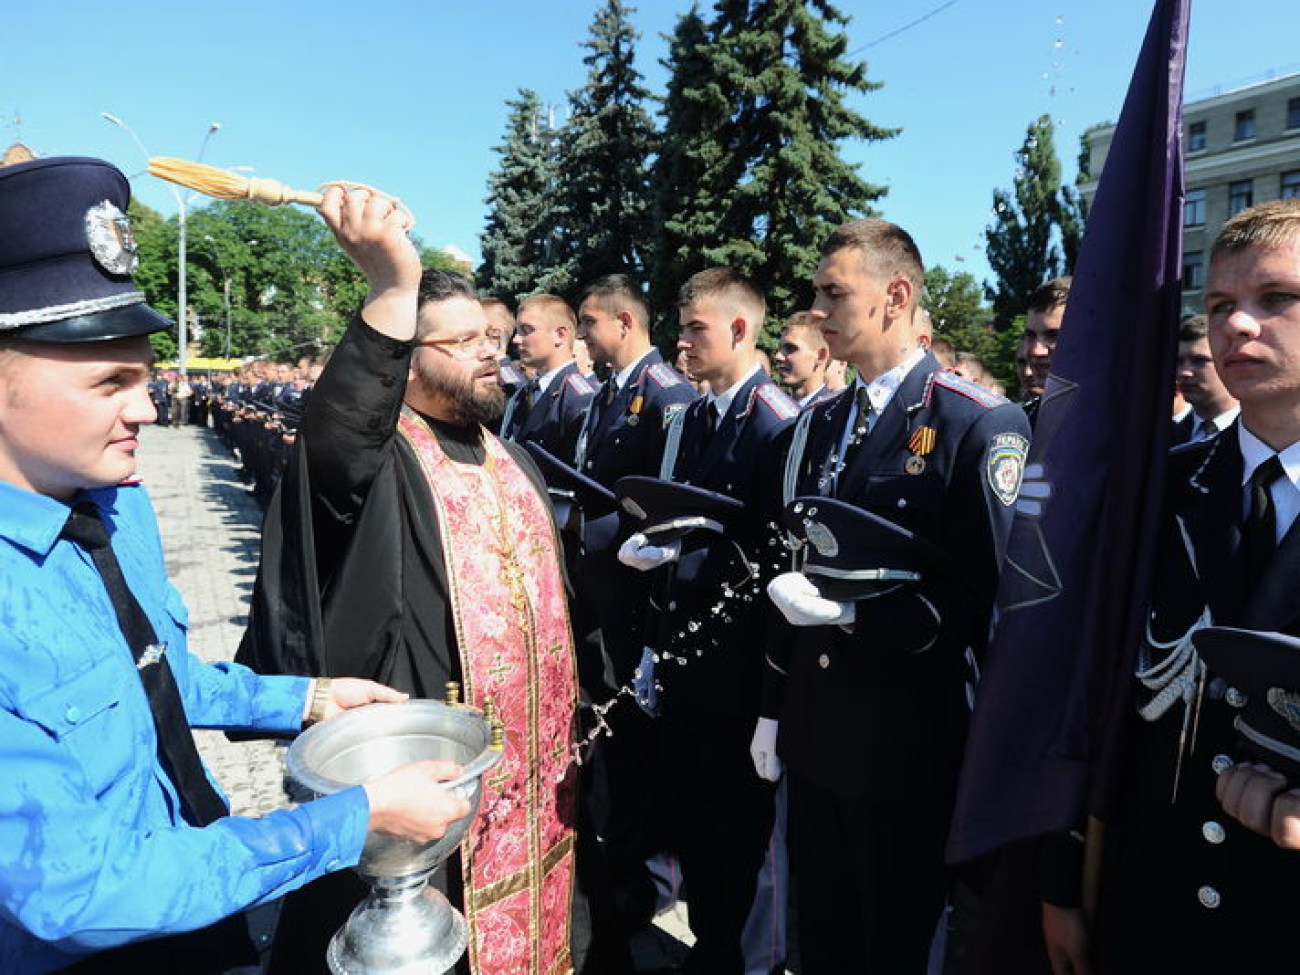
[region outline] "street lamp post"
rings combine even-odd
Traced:
[[[195,194],[186,197],[176,186],[168,184],[178,207],[178,301],[177,338],[179,369],[181,376],[187,375],[188,345],[187,298],[187,206]],[[117,116],[107,112],[101,112],[101,116],[107,121],[123,129],[128,133],[147,160],[152,156],[134,129]],[[211,122],[207,130],[194,160],[201,161],[210,139],[221,127],[221,122]]]

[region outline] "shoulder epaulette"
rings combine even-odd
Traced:
[[[571,389],[573,393],[582,396],[587,396],[594,395],[595,391],[586,378],[577,373],[572,373],[565,381],[566,386]]]
[[[773,384],[766,383],[757,387],[754,395],[756,401],[761,403],[768,408],[771,413],[781,420],[791,419],[798,415],[800,411],[798,405],[786,394]]]
[[[1005,404],[1009,401],[978,384],[952,373],[944,371],[938,371],[933,374],[933,384],[951,390],[989,409]]]
[[[660,362],[648,367],[645,372],[645,376],[661,388],[670,388],[682,384],[686,381],[673,367],[666,363]]]

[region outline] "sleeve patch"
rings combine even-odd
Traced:
[[[934,374],[934,384],[951,390],[987,408],[994,408],[1009,401],[984,387],[949,372],[939,371]]]
[[[670,365],[661,362],[651,366],[646,371],[646,376],[661,388],[670,388],[681,385],[685,382],[681,375]]]
[[[986,465],[987,480],[994,494],[1003,505],[1009,507],[1014,504],[1018,496],[1024,475],[1025,464],[1030,442],[1022,435],[1015,433],[1002,433],[994,437],[990,445]]]

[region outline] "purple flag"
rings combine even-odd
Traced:
[[[1107,719],[1097,706],[1126,697],[1118,692],[1132,680],[1131,657],[1139,640],[1156,546],[1171,412],[1181,293],[1182,144],[1181,111],[1189,0],[1157,0],[1085,230],[1062,330],[1041,406],[999,590],[993,635],[977,697],[949,846],[949,859],[959,863],[1019,839],[1075,827],[1090,806],[1090,767],[1107,740]]]

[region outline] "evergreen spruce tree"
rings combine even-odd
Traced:
[[[1016,153],[1016,171],[1011,192],[999,188],[994,190],[994,223],[985,230],[988,262],[996,277],[995,285],[985,284],[985,293],[993,305],[995,325],[1002,330],[1022,311],[1031,293],[1039,284],[1069,271],[1066,254],[1076,255],[1081,229],[1081,212],[1072,192],[1062,188],[1060,164],[1054,148],[1053,124],[1049,116],[1042,115],[1029,126],[1024,143]]]
[[[557,269],[558,260],[556,234],[555,179],[555,136],[540,97],[533,91],[521,88],[518,99],[507,101],[509,112],[503,144],[495,148],[500,157],[499,168],[489,177],[488,220],[482,239],[483,261],[476,275],[481,291],[512,303],[524,295],[568,285],[562,270]]]
[[[628,19],[634,9],[620,0],[607,0],[594,18],[583,61],[589,70],[586,86],[570,94],[570,117],[560,133],[559,163],[562,291],[571,293],[598,275],[616,272],[644,274],[651,216],[647,163],[656,150],[656,132],[644,104],[649,95],[635,66],[635,44],[639,36]]]
[[[695,57],[677,61],[679,73],[689,70],[692,76],[674,79],[679,100],[695,110],[668,118],[665,155],[674,152],[673,139],[686,137],[691,161],[702,168],[702,179],[695,183],[710,194],[705,202],[682,197],[665,222],[681,235],[675,246],[688,265],[725,264],[753,277],[768,294],[773,313],[768,332],[774,336],[782,317],[801,303],[817,260],[818,248],[831,229],[849,218],[872,214],[871,204],[886,191],[864,180],[839,154],[842,143],[850,139],[876,141],[893,137],[898,131],[877,127],[845,105],[849,93],[873,91],[881,85],[866,78],[866,65],[846,60],[845,16],[826,0],[717,0],[705,42],[692,45]],[[696,25],[683,22],[673,40],[689,44]]]
[[[660,114],[663,120],[660,151],[651,170],[654,242],[649,276],[652,307],[671,320],[676,295],[682,283],[692,274],[708,266],[707,252],[718,245],[723,209],[732,188],[723,181],[723,167],[728,158],[720,134],[731,118],[732,102],[718,71],[704,20],[694,5],[678,22],[670,41],[668,58],[660,63],[671,72]]]

